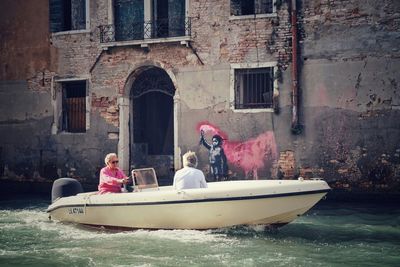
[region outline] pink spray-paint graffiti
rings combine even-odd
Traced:
[[[273,131],[268,131],[261,134],[254,138],[244,141],[231,141],[226,133],[221,130],[217,127],[208,122],[200,122],[197,126],[197,131],[201,132],[202,131],[206,134],[220,135],[224,139],[222,146],[225,152],[228,162],[244,171],[247,178],[251,173],[254,179],[258,179],[258,171],[264,167],[266,163],[271,163],[277,159],[278,154],[277,147]]]

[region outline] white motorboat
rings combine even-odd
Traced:
[[[228,227],[239,225],[275,225],[279,226],[289,223],[310,209],[322,198],[326,195],[330,188],[326,182],[320,179],[306,180],[302,179],[294,180],[253,180],[231,181],[208,183],[208,188],[197,189],[177,190],[170,186],[158,186],[154,169],[146,169],[136,170],[137,183],[134,192],[122,193],[97,194],[97,192],[79,193],[82,188],[79,183],[69,178],[61,178],[53,183],[53,202],[47,209],[51,219],[88,225],[123,228],[162,229],[210,229]],[[60,179],[62,183],[57,183]]]

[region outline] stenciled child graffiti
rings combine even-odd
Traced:
[[[222,137],[216,134],[212,138],[212,145],[208,144],[204,137],[204,131],[200,130],[201,135],[200,139],[200,143],[209,150],[209,154],[210,172],[213,175],[214,181],[218,181],[225,180],[228,174],[228,170],[227,159],[222,146],[223,145],[223,141]]]
[[[261,134],[254,138],[249,139],[245,141],[233,141],[229,140],[228,135],[217,127],[208,122],[200,122],[197,126],[197,130],[199,131],[201,136],[203,136],[207,134],[218,136],[223,140],[221,143],[222,151],[226,157],[228,162],[244,171],[246,178],[252,177],[254,179],[259,179],[258,171],[264,168],[267,163],[270,164],[277,159],[278,155],[277,147],[273,131],[268,131]],[[206,138],[201,137],[201,143],[204,139]],[[210,161],[210,165],[212,165],[211,160]]]

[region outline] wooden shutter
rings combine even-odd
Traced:
[[[71,132],[85,132],[86,126],[86,101],[85,97],[79,97],[75,98],[67,98],[66,101],[67,109],[68,117],[67,115],[68,131]]]

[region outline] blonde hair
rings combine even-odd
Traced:
[[[189,151],[183,155],[183,166],[186,167],[191,167],[196,168],[197,166],[197,157],[195,153],[196,152]]]
[[[110,159],[115,157],[116,158],[118,157],[116,153],[110,153],[108,154],[107,154],[104,160],[105,164],[107,165],[110,161]]]

